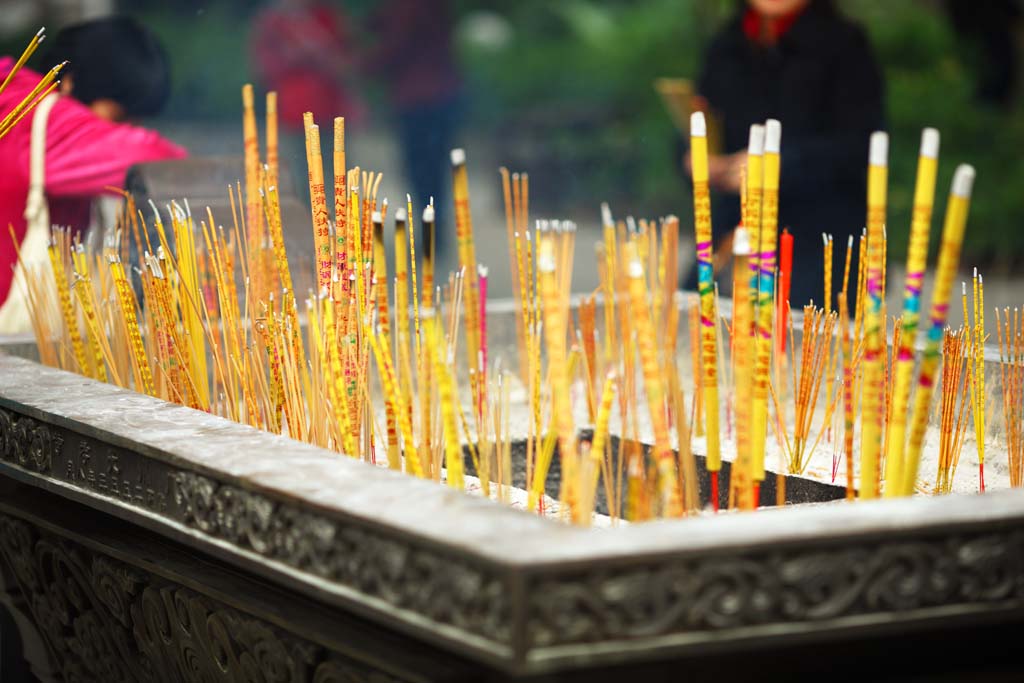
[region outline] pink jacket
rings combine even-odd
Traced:
[[[136,163],[187,156],[185,150],[150,130],[125,124],[115,124],[96,117],[89,108],[70,97],[63,97],[52,107],[47,126],[45,172],[45,187],[52,223],[82,229],[88,228],[91,197],[110,192],[106,186],[123,187],[128,168]],[[31,112],[0,141],[0,302],[6,300],[17,255],[9,236],[8,225],[12,225],[19,243],[24,237],[26,224],[23,214],[28,193],[31,119]],[[0,117],[5,116],[36,86],[41,75],[23,68],[0,96]],[[0,82],[15,64],[13,58],[0,58]]]

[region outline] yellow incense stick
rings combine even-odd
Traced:
[[[938,131],[933,128],[925,128],[922,134],[919,156],[905,278],[901,341],[898,353],[892,400],[892,421],[889,428],[886,456],[886,477],[885,497],[899,496],[905,489],[903,472],[907,417],[914,361],[914,346],[917,335],[923,280],[927,262],[929,235],[936,183],[940,137]]]
[[[0,85],[0,95],[4,92],[15,75],[25,64],[45,38],[45,27],[41,27],[37,32],[30,40],[28,44],[3,81]]]
[[[860,496],[869,500],[879,496],[881,443],[884,414],[884,382],[885,344],[882,311],[882,273],[884,258],[882,243],[886,209],[888,137],[883,131],[871,135],[869,155],[867,232],[868,230],[866,289],[868,298],[864,319],[865,339],[863,405],[860,480]]]
[[[331,285],[334,256],[332,253],[324,183],[324,176],[319,127],[313,123],[313,115],[307,111],[304,115],[306,124],[305,129],[307,149],[308,178],[311,202],[311,210],[317,268],[317,286],[318,290]]]
[[[343,293],[345,284],[342,280],[345,275],[348,257],[348,206],[347,175],[345,149],[345,129],[343,117],[335,117],[334,122],[333,151],[335,232],[335,256],[334,273],[339,277],[333,280],[333,285],[336,289],[333,293],[335,298],[340,299]]]
[[[472,369],[476,369],[480,355],[481,343],[479,325],[479,295],[477,269],[473,232],[469,201],[469,190],[465,151],[461,148],[452,150],[451,157],[456,226],[456,235],[460,264],[463,270],[468,286],[466,293],[464,320],[465,325],[468,366]],[[478,384],[474,384],[473,391],[474,406],[482,405],[481,396],[485,388]]]
[[[442,335],[438,328],[438,322],[433,311],[423,311],[423,321],[428,341],[428,348],[433,360],[433,372],[438,381],[441,407],[447,482],[449,486],[461,490],[465,486],[463,469],[462,451],[456,420],[458,408],[452,373],[454,358],[444,352]]]
[[[774,309],[775,279],[778,218],[778,203],[781,138],[781,124],[775,120],[768,120],[765,125],[763,143],[763,191],[758,256],[759,275],[756,312],[758,329],[756,339],[756,357],[752,419],[753,468],[755,484],[764,479],[765,446],[767,440],[768,398],[769,373],[771,360]],[[751,146],[756,150],[755,130],[751,130]],[[752,182],[748,192],[748,204],[752,202]],[[752,171],[747,177],[753,179]]]
[[[940,356],[940,348],[947,315],[952,281],[958,267],[962,242],[968,214],[971,193],[975,176],[974,167],[963,163],[955,171],[947,204],[933,295],[928,334],[919,372],[918,388],[915,394],[910,433],[901,483],[903,495],[912,495],[916,482],[935,378]]]
[[[740,509],[749,510],[756,508],[758,503],[754,498],[754,489],[751,434],[751,413],[753,405],[754,332],[753,290],[750,264],[751,258],[751,248],[749,234],[745,227],[741,226],[736,230],[733,240],[734,266],[734,285],[733,298],[734,320],[732,334],[735,386],[736,456],[731,481],[738,492],[737,501]]]
[[[245,215],[246,241],[250,250],[248,268],[257,300],[265,298],[266,294],[261,269],[259,265],[259,253],[263,242],[262,211],[260,207],[259,186],[259,144],[254,107],[254,98],[252,84],[245,84],[242,89],[243,109],[243,130],[246,210]]]
[[[111,256],[109,260],[110,270],[116,290],[118,304],[120,308],[122,320],[131,348],[134,373],[138,383],[137,389],[148,395],[155,395],[150,366],[146,355],[137,320],[135,298],[120,261],[117,256]]]
[[[610,419],[615,390],[616,378],[614,372],[609,372],[605,379],[603,387],[595,425],[593,439],[591,445],[590,456],[592,463],[592,471],[589,496],[590,500],[594,500],[595,492],[601,470],[601,465],[605,460],[605,453]]]
[[[632,319],[636,324],[637,336],[649,412],[654,433],[654,457],[658,473],[657,484],[663,516],[675,517],[682,515],[682,504],[674,454],[671,446],[666,408],[666,392],[661,375],[658,361],[654,328],[648,306],[647,289],[644,279],[644,269],[634,244],[630,243],[627,255],[628,272]]]
[[[554,251],[554,241],[551,235],[545,235],[540,241],[537,265],[539,283],[544,309],[545,338],[547,349],[551,387],[552,413],[557,432],[559,451],[562,467],[562,479],[565,492],[565,502],[571,511],[575,511],[576,499],[574,475],[576,471],[577,452],[572,407],[570,397],[570,375],[567,364],[566,343],[564,332],[566,322],[563,318],[563,309],[561,305],[561,295],[556,284],[556,263]]]
[[[277,94],[274,90],[266,93],[266,146],[267,184],[275,187],[279,185],[279,152],[278,129]]]
[[[59,248],[57,242],[51,240],[47,249],[59,298],[61,311],[71,344],[75,360],[81,374],[89,375],[89,367],[85,348],[72,305],[68,280],[64,266],[64,250]]]
[[[717,489],[717,473],[721,467],[717,365],[717,350],[716,327],[718,318],[715,303],[714,289],[711,208],[708,181],[707,130],[703,112],[694,112],[691,117],[691,152],[694,193],[694,214],[701,313],[700,317],[704,399],[707,442],[707,468],[712,474],[712,487]],[[717,496],[712,504],[717,507]]]

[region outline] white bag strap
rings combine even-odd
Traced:
[[[51,111],[59,96],[55,93],[50,93],[37,106],[33,113],[30,143],[29,176],[29,187],[24,214],[27,223],[25,235],[19,247],[21,261],[16,265],[10,287],[5,300],[0,303],[0,334],[14,334],[28,332],[32,329],[30,313],[26,296],[27,286],[26,266],[48,268],[47,245],[50,235],[49,212],[45,194],[45,163],[47,123]]]
[[[33,116],[30,143],[29,187],[24,215],[28,224],[28,231],[35,225],[41,224],[49,231],[49,213],[45,195],[45,172],[46,130],[50,112],[60,96],[56,93],[50,93],[39,103]]]

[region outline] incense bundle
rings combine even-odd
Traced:
[[[854,245],[849,239],[838,315],[831,310],[832,239],[823,235],[824,307],[804,307],[802,337],[790,347],[791,379],[784,363],[789,263],[776,274],[781,126],[776,120],[751,127],[741,198],[743,220],[730,247],[734,264],[733,317],[719,328],[707,167],[707,133],[698,114],[691,121],[700,294],[689,310],[695,415],[688,417],[677,353],[682,297],[675,292],[679,223],[675,217],[613,220],[609,206],[601,205],[602,235],[595,248],[601,288],[584,297],[573,317],[570,302],[576,233],[571,221],[529,221],[527,175],[501,170],[510,263],[514,273],[518,387],[488,345],[487,266],[475,261],[465,155],[456,149],[452,157],[460,268],[445,280],[435,276],[434,206],[422,207],[423,224],[416,229],[411,198],[395,211],[395,245],[385,241],[388,200],[377,203],[381,174],[344,167],[344,121],[335,119],[334,222],[328,216],[318,129],[311,119],[307,126],[316,288],[305,301],[306,320],[301,320],[284,243],[277,178],[275,98],[268,96],[266,165],[261,164],[251,105],[242,118],[254,158],[257,207],[252,211],[240,185],[230,188],[233,229],[193,217],[187,203],[167,207],[169,231],[155,212],[156,243],[150,244],[144,218],[129,210],[108,242],[94,252],[55,231],[48,271],[29,282],[41,355],[47,362],[346,454],[391,468],[506,501],[513,499],[510,414],[519,411],[524,433],[526,482],[518,505],[588,525],[603,501],[609,518],[635,521],[693,513],[700,507],[690,422],[707,437],[712,503],[717,504],[722,441],[735,429],[736,447],[727,504],[744,511],[758,507],[770,418],[782,468],[822,476],[811,462],[821,439],[831,440],[834,412],[843,401],[843,442],[832,447],[832,477],[845,453],[847,496],[854,495],[854,457],[862,460],[862,498],[880,493],[879,458],[887,454],[886,496],[912,492],[940,349],[949,289],[963,235],[973,170],[958,168],[947,210],[937,292],[907,448],[900,430],[909,400],[914,338],[935,176],[937,133],[923,135],[902,320],[895,322],[893,358],[885,355],[885,139],[876,137],[869,154],[869,225],[861,242],[857,310],[849,312],[850,267]],[[983,279],[976,277],[973,323],[960,335],[964,364],[944,363],[938,491],[950,490],[970,400],[982,482],[986,450]],[[1019,415],[1003,406],[1013,483],[1023,481]],[[1020,335],[1007,319],[1003,390],[1013,400]],[[131,288],[123,264],[130,238],[144,255],[139,296]],[[544,494],[557,447],[562,481],[556,505]],[[579,441],[577,414],[594,424],[593,442]],[[854,452],[857,406],[862,402],[862,449]],[[719,424],[720,396],[727,400],[725,425]],[[780,478],[776,500],[785,503],[785,478]],[[467,455],[479,482],[466,475]],[[958,353],[947,340],[945,354]]]
[[[4,137],[45,98],[56,90],[60,83],[57,77],[68,62],[64,62],[51,68],[40,80],[37,84],[11,111],[6,113],[0,121],[0,140]],[[11,81],[45,39],[45,26],[31,38],[28,44],[3,81],[0,85],[0,95],[4,92]]]

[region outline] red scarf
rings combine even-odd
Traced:
[[[773,18],[762,17],[757,11],[752,8],[748,7],[744,14],[742,21],[742,29],[750,41],[762,45],[771,45],[776,43],[792,26],[807,6],[807,4],[787,14]]]

